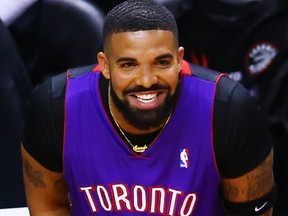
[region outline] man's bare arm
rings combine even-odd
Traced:
[[[58,173],[50,171],[44,167],[31,157],[22,145],[21,150],[23,161],[23,171],[25,190],[27,202],[30,213],[31,216],[71,216],[70,207],[68,199],[68,188],[62,173]]]
[[[238,178],[232,179],[222,179],[222,190],[225,198],[232,202],[239,202],[239,203],[251,201],[260,198],[266,194],[269,193],[272,188],[274,183],[273,170],[273,151],[271,151],[267,158],[257,167],[253,170],[246,174]],[[261,215],[263,216],[271,216],[273,211],[271,207],[271,209]]]

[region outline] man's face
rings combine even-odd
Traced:
[[[178,48],[175,42],[173,34],[169,31],[157,30],[151,31],[142,31],[119,33],[112,34],[110,46],[105,50],[105,66],[102,65],[103,75],[111,81],[111,94],[113,101],[117,108],[123,115],[130,124],[139,129],[147,129],[159,126],[163,123],[171,112],[171,108],[173,101],[173,95],[175,94],[179,81],[179,73],[181,69],[181,64],[184,52],[183,48]],[[106,70],[103,70],[103,66]]]

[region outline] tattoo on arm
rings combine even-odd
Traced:
[[[33,169],[31,165],[27,159],[25,159],[23,165],[24,163],[24,168],[29,179],[33,185],[37,188],[46,188],[46,185],[43,179],[43,175],[40,171],[34,170]]]
[[[223,186],[223,192],[226,199],[231,200],[236,200],[241,197],[245,200],[248,201],[259,198],[260,197],[264,195],[263,191],[268,190],[267,185],[273,185],[273,176],[272,171],[273,157],[271,152],[270,154],[266,159],[265,161],[252,171],[246,175],[244,179],[243,180],[243,184],[239,185],[235,185],[232,183],[226,182]]]
[[[263,163],[258,166],[257,168],[257,172],[254,174],[248,175],[247,178],[248,182],[250,182],[249,189],[249,197],[252,197],[250,198],[255,199],[255,197],[259,197],[263,195],[263,191],[267,190],[267,185],[269,190],[270,185],[273,186],[273,176],[272,172],[273,168],[272,169],[273,163],[273,156],[271,152],[270,154]]]
[[[226,184],[223,189],[224,195],[228,200],[232,200],[239,196],[239,189],[236,187],[232,185],[228,184]]]
[[[68,191],[68,187],[64,179],[63,178],[56,181],[55,182],[54,186],[54,190],[58,192]]]

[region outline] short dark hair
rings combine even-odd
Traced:
[[[132,32],[136,31],[155,30],[167,30],[172,32],[175,38],[177,45],[178,43],[178,31],[176,22],[174,17],[172,13],[164,6],[157,2],[153,0],[128,0],[119,4],[109,11],[106,17],[104,25],[103,32],[104,48],[106,43],[113,33]]]

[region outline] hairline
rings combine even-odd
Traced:
[[[116,31],[112,32],[104,38],[103,39],[103,49],[104,53],[108,53],[107,52],[108,47],[112,44],[112,36],[118,34],[125,33],[129,33],[145,31],[164,31],[171,32],[173,36],[174,40],[173,38],[176,47],[179,47],[178,34],[173,31],[169,29],[149,29],[147,30],[135,30],[137,31],[130,30]]]

